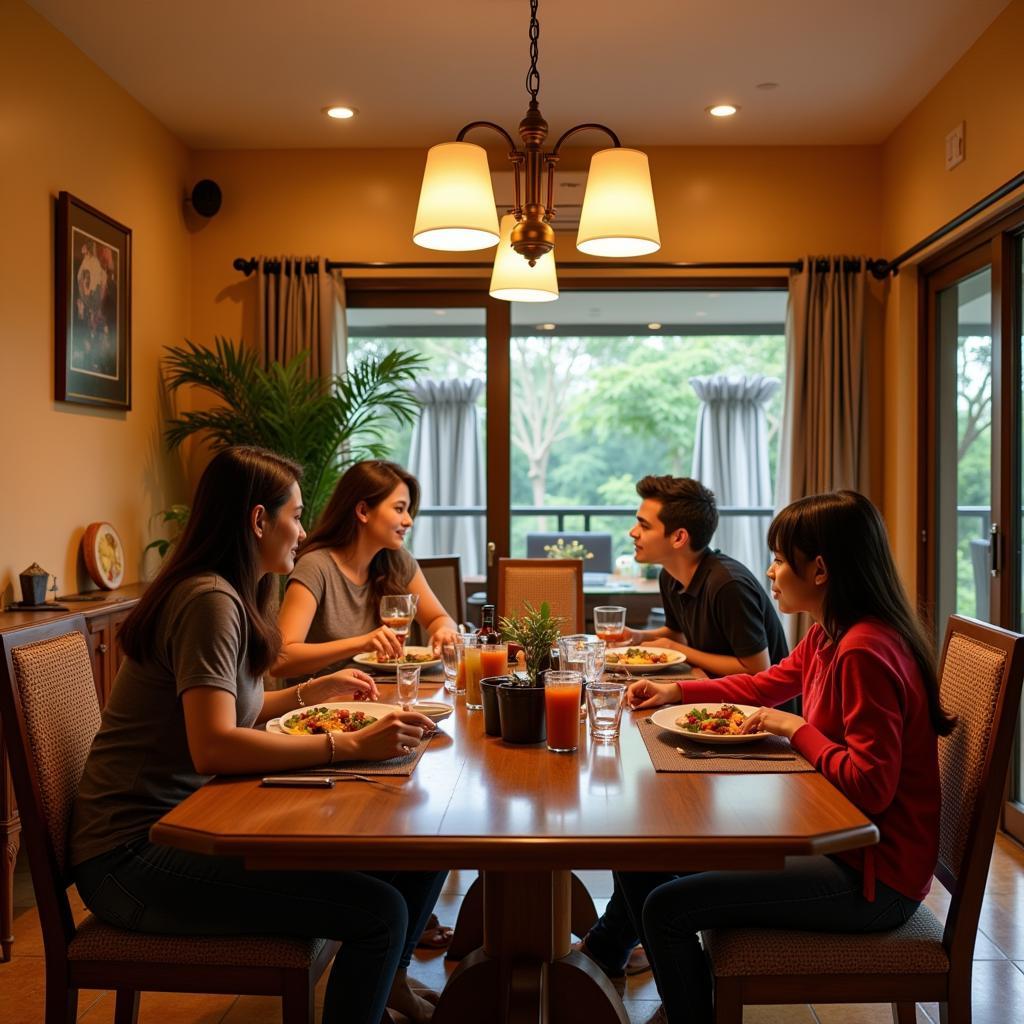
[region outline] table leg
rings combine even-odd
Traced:
[[[571,875],[569,871],[500,872],[484,870],[484,946],[465,957],[449,980],[433,1018],[434,1024],[465,1024],[501,1022],[508,1024],[542,1024],[570,1020],[586,1020],[590,1024],[628,1024],[628,1018],[614,987],[588,957],[570,951]]]

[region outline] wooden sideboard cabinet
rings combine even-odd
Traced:
[[[97,591],[83,596],[90,600],[66,602],[67,611],[46,611],[34,612],[12,611],[0,612],[0,632],[6,633],[80,614],[84,616],[89,631],[95,684],[100,705],[104,706],[123,658],[119,640],[120,629],[144,590],[146,584],[132,584],[115,591]],[[0,733],[0,958],[0,962],[9,961],[13,946],[13,879],[15,863],[20,845],[20,820],[16,806],[4,742]]]

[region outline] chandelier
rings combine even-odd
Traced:
[[[554,255],[554,175],[563,144],[577,133],[593,128],[609,136],[613,146],[598,151],[591,158],[576,245],[585,254],[604,257],[627,257],[651,254],[661,248],[647,156],[638,150],[623,147],[614,131],[599,123],[582,123],[564,131],[550,151],[543,150],[549,127],[538,106],[539,80],[537,0],[531,0],[530,37],[530,66],[525,82],[530,98],[527,112],[518,127],[521,148],[502,126],[489,121],[474,121],[461,128],[454,142],[437,144],[428,151],[413,236],[414,243],[427,248],[446,251],[480,250],[498,243],[490,287],[491,296],[510,301],[549,301],[559,298]],[[495,130],[509,146],[508,159],[513,164],[514,204],[499,224],[485,149],[462,140],[477,127]],[[546,195],[542,199],[543,177],[546,170]]]

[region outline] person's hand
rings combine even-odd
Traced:
[[[631,709],[636,710],[656,707],[667,704],[676,703],[680,701],[680,689],[677,683],[657,683],[643,678],[629,685],[626,695],[626,702]]]
[[[669,649],[680,653],[687,654],[687,649],[684,645],[670,639],[664,637],[660,637],[653,640],[646,642],[644,646],[655,648]]]
[[[378,662],[395,661],[403,657],[403,645],[396,634],[388,627],[383,625],[362,637],[364,650],[376,653]]]
[[[749,715],[741,727],[741,733],[764,732],[791,738],[800,727],[807,722],[800,716],[773,708],[761,707]]]
[[[315,703],[331,701],[339,697],[349,696],[354,700],[363,700],[374,701],[379,699],[379,692],[373,677],[359,669],[345,669],[313,679],[307,686],[304,696],[308,694],[309,689],[315,692],[309,695]]]
[[[375,723],[355,733],[346,734],[352,739],[353,758],[370,760],[384,760],[405,755],[420,745],[424,738],[434,732],[434,723],[419,712],[403,711],[386,713]]]
[[[453,643],[457,640],[459,635],[456,630],[448,626],[441,626],[430,636],[429,645],[434,655],[439,655],[443,643]]]

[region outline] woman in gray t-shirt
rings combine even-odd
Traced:
[[[283,646],[274,673],[292,679],[331,671],[357,654],[374,651],[381,659],[400,657],[402,645],[393,631],[380,623],[379,602],[383,595],[411,593],[418,598],[416,617],[434,649],[456,636],[456,626],[427,583],[414,558],[402,546],[418,509],[420,490],[417,479],[395,463],[379,460],[356,463],[342,476],[289,579],[279,618]]]
[[[342,940],[326,991],[323,1020],[332,1024],[378,1024],[387,1004],[416,1021],[426,1021],[433,1008],[410,989],[404,972],[445,878],[439,872],[274,872],[246,870],[239,859],[201,855],[149,843],[150,825],[216,774],[261,774],[353,759],[382,760],[409,752],[434,726],[415,712],[391,712],[358,733],[289,736],[252,728],[299,705],[330,701],[349,695],[376,696],[374,681],[359,670],[341,671],[282,691],[264,692],[262,676],[277,658],[280,638],[270,607],[277,575],[290,572],[303,532],[299,466],[256,448],[229,448],[215,455],[199,482],[189,522],[172,555],[122,628],[121,639],[126,655],[88,758],[72,814],[70,858],[79,892],[93,914],[114,926],[147,933],[199,935],[283,934]]]

